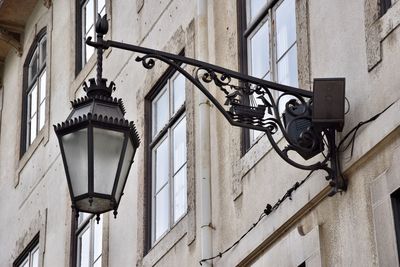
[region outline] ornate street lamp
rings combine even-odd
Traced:
[[[98,215],[113,209],[116,217],[118,207],[135,153],[139,145],[139,139],[134,124],[124,119],[125,110],[121,99],[112,98],[111,94],[115,87],[113,81],[107,87],[107,79],[102,79],[102,49],[98,49],[98,58],[97,79],[89,79],[89,86],[84,85],[87,96],[77,99],[72,102],[73,109],[65,122],[54,126],[59,142],[73,207],[77,211],[87,212]],[[108,27],[106,21],[102,20],[103,25],[98,24],[96,28],[98,32],[98,38],[102,38],[101,30],[107,32]]]
[[[344,96],[345,82],[344,78],[323,79],[315,79],[313,92],[260,79],[197,60],[156,50],[109,40],[102,39],[109,29],[106,17],[99,17],[96,25],[97,41],[93,42],[90,37],[85,43],[97,49],[97,80],[91,79],[89,88],[85,85],[87,96],[73,102],[73,110],[65,123],[54,126],[58,137],[73,205],[76,210],[98,214],[111,210],[116,212],[133,157],[139,144],[139,140],[133,124],[123,120],[124,111],[121,100],[112,99],[111,95],[114,85],[112,81],[107,88],[106,79],[102,79],[102,52],[110,47],[145,54],[135,59],[149,70],[155,66],[155,59],[164,62],[178,71],[206,96],[228,121],[231,125],[264,132],[275,150],[281,158],[294,167],[305,170],[324,170],[328,173],[326,177],[332,187],[331,196],[338,192],[346,190],[347,184],[341,172],[335,139],[336,131],[342,131],[344,124]],[[210,93],[207,88],[211,83],[223,92],[225,99],[221,102]],[[182,68],[182,64],[196,68],[193,75]],[[291,154],[298,154],[306,161],[317,156],[317,161],[310,164]],[[282,149],[278,143],[282,136],[285,144]],[[279,136],[277,141],[273,136]]]

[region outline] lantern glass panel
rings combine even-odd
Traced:
[[[122,193],[123,187],[127,178],[129,170],[130,170],[131,164],[135,151],[135,149],[130,139],[129,138],[127,145],[126,151],[124,157],[122,166],[119,179],[118,182],[115,197],[116,201],[119,202]]]
[[[124,133],[115,131],[93,127],[93,146],[94,164],[93,162],[94,170],[94,192],[104,194],[111,195],[117,171],[123,145],[124,139]]]
[[[78,196],[88,192],[88,147],[87,128],[81,130],[70,133],[65,135],[61,138],[63,146],[65,157],[66,163],[68,167],[69,178],[70,180],[74,196]]]

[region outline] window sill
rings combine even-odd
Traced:
[[[188,230],[189,217],[188,212],[183,216],[175,223],[169,231],[168,231],[155,242],[152,247],[148,252],[143,258],[142,262],[144,266],[153,266],[173,247],[187,234]]]
[[[242,185],[243,184],[242,180],[257,163],[267,154],[272,150],[272,146],[270,143],[266,134],[263,134],[259,137],[258,137],[246,153],[239,159],[233,164],[233,175],[232,192],[234,200],[238,199],[242,194],[243,190]],[[278,132],[274,137],[274,138],[278,144],[282,139],[282,134]]]
[[[14,187],[16,188],[18,185],[20,181],[20,175],[22,171],[29,161],[35,152],[41,144],[46,145],[49,140],[49,128],[48,121],[46,121],[45,126],[44,124],[43,128],[38,134],[33,143],[29,146],[27,150],[24,154],[19,160],[15,178],[14,179]]]
[[[164,238],[166,236],[174,229],[176,225],[177,225],[186,217],[187,213],[187,212],[179,218],[178,221],[173,224],[170,229],[169,229],[165,232],[156,240],[152,246],[152,248],[150,250],[157,246],[157,244],[161,242]]]

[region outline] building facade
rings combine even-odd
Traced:
[[[400,128],[400,75],[400,3],[396,0],[248,0],[139,0],[11,1],[5,0],[0,3],[0,266],[200,266],[285,266],[399,266],[400,244]],[[93,36],[98,13],[106,14],[110,28],[105,38],[183,55],[268,80],[312,91],[314,78],[346,77],[346,99],[345,129],[337,137],[337,144],[358,124],[354,139],[348,139],[339,151],[342,171],[348,182],[348,191],[329,197],[331,189],[323,171],[309,172],[292,167],[277,156],[264,133],[231,126],[218,110],[180,73],[159,61],[150,71],[135,60],[139,54],[110,48],[104,52],[104,76],[116,83],[115,97],[124,99],[126,118],[135,122],[141,141],[132,166],[116,219],[112,213],[103,214],[98,224],[90,214],[73,214],[59,144],[52,126],[65,120],[70,111],[70,101],[85,94],[82,83],[95,76],[96,60],[93,49],[84,43],[88,36]],[[307,177],[306,181],[279,204],[286,191]],[[218,100],[225,97],[211,84],[208,89]],[[278,202],[279,206],[267,215],[264,210]],[[185,70],[194,74],[194,67],[182,65]]]

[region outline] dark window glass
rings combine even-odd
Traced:
[[[381,0],[379,1],[380,7],[380,11],[381,15],[384,15],[391,6],[392,4],[392,0]]]
[[[393,193],[391,194],[391,198],[393,213],[394,222],[396,237],[397,245],[397,249],[399,257],[400,260],[400,189],[398,189]]]

